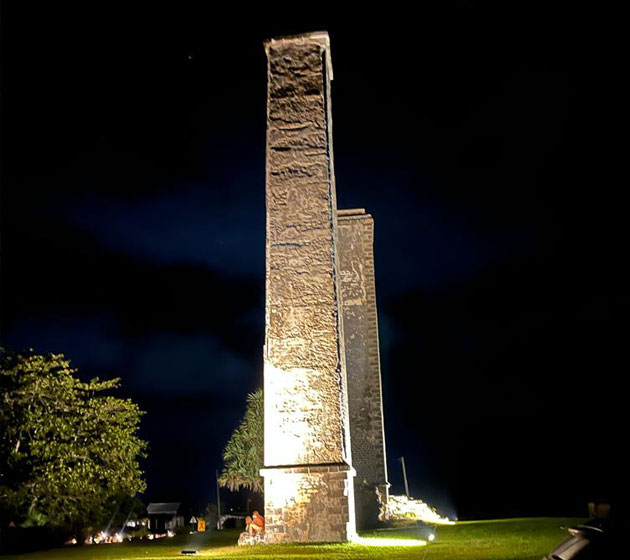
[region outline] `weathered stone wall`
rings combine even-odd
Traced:
[[[376,489],[381,493],[380,500],[386,500],[388,484],[383,416],[378,330],[374,272],[373,243],[374,224],[372,216],[360,210],[338,210],[338,240],[342,293],[351,439],[353,464],[356,471],[355,482],[356,521],[359,530],[377,524],[381,507]]]
[[[348,533],[348,520],[352,518],[352,510],[354,506],[352,489],[354,474],[347,465],[334,465],[329,466],[315,465],[306,467],[264,469],[265,491],[266,542],[343,542],[353,535]]]
[[[268,61],[267,186],[266,337],[264,355],[265,437],[265,505],[269,540],[347,540],[354,531],[353,484],[347,484],[343,493],[336,492],[340,476],[345,481],[352,475],[343,330],[336,232],[336,201],[331,139],[330,84],[332,75],[328,34],[317,33],[271,40],[265,43]],[[337,512],[318,531],[309,525],[310,514],[324,515],[333,510]],[[323,466],[320,470],[295,471]]]

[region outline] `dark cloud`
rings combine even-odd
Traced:
[[[12,326],[5,341],[10,347],[24,349],[34,346],[40,352],[64,353],[75,362],[83,365],[89,371],[119,371],[123,363],[124,351],[124,342],[119,336],[116,321],[105,313],[99,316],[77,315],[69,315],[62,312],[34,315],[21,320]]]
[[[209,394],[219,397],[227,397],[231,394],[242,396],[244,389],[252,386],[254,380],[260,377],[260,372],[252,370],[251,364],[222,347],[216,338],[210,334],[194,334],[158,333],[137,342],[129,368],[128,382],[135,391],[143,394],[172,395],[194,395],[198,397]]]
[[[94,196],[74,200],[67,217],[78,226],[97,236],[100,242],[111,250],[130,255],[148,258],[161,264],[188,263],[204,265],[230,276],[260,276],[264,274],[264,236],[259,235],[264,229],[264,198],[262,192],[256,197],[258,204],[244,204],[241,197],[228,195],[241,189],[245,192],[255,191],[261,185],[250,185],[259,177],[234,176],[227,185],[202,184],[174,189],[141,200],[109,199]]]

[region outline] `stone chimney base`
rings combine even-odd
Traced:
[[[261,469],[261,474],[264,478],[265,496],[265,542],[270,543],[293,542],[345,542],[354,538],[355,534],[354,489],[353,484],[354,470],[346,464],[334,464],[287,467],[274,467]]]

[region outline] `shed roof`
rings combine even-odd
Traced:
[[[147,506],[147,510],[148,514],[169,514],[176,515],[180,504],[178,501],[177,503],[151,503]]]

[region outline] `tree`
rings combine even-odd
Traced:
[[[224,467],[218,482],[233,491],[242,488],[246,488],[259,493],[263,492],[263,480],[259,473],[264,463],[264,441],[263,420],[264,416],[263,393],[260,389],[248,395],[245,415],[239,426],[233,432],[223,452]]]
[[[138,461],[145,456],[147,444],[137,436],[142,411],[131,400],[113,397],[106,393],[119,387],[119,378],[101,382],[97,377],[86,383],[74,376],[77,372],[63,354],[10,353],[0,349],[0,499],[4,516],[28,524],[45,524],[80,531],[87,527],[94,527],[107,522],[125,499],[146,489]]]

